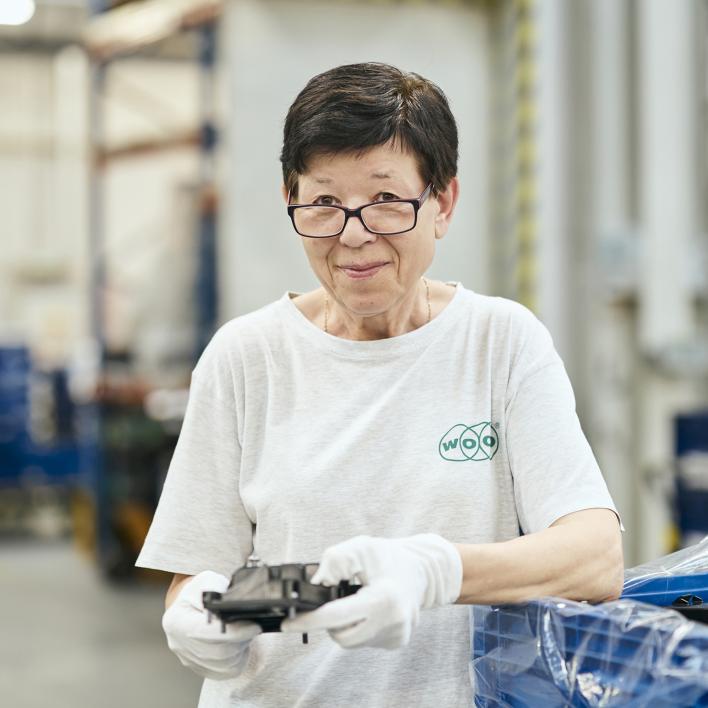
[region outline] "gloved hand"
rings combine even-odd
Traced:
[[[220,620],[207,623],[207,613],[203,606],[202,595],[204,591],[224,592],[229,584],[228,578],[213,571],[205,571],[195,576],[182,587],[176,599],[163,615],[162,625],[166,635],[169,648],[176,654],[181,663],[203,677],[220,680],[235,677],[245,668],[250,640],[262,631],[259,625],[253,622],[239,621],[228,624],[223,634]]]
[[[343,580],[358,580],[365,586],[354,595],[330,602],[317,609],[283,621],[281,631],[308,632],[326,628],[331,636],[341,647],[351,648],[364,646],[395,649],[407,644],[418,621],[420,610],[452,603],[460,596],[463,572],[461,556],[455,546],[436,534],[422,534],[394,540],[360,535],[326,549],[312,582],[332,586]]]

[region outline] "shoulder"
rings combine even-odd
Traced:
[[[531,311],[519,302],[504,297],[484,294],[473,291],[463,287],[462,292],[467,301],[469,307],[473,307],[478,314],[483,314],[495,318],[504,317],[522,319],[529,317],[535,317]]]
[[[463,288],[462,295],[470,316],[480,325],[488,330],[488,334],[494,338],[502,338],[520,346],[530,338],[549,336],[546,327],[532,311],[521,303],[507,298],[482,294]]]
[[[252,351],[263,349],[282,330],[283,310],[286,305],[284,297],[259,309],[232,319],[224,323],[215,333],[201,355],[192,376],[216,379],[227,377],[234,380],[243,369],[244,361]]]
[[[507,298],[479,294],[465,289],[463,294],[468,312],[468,318],[473,326],[476,340],[490,355],[511,384],[532,372],[549,364],[560,361],[548,329],[532,311],[521,303]]]
[[[281,325],[284,310],[287,304],[284,296],[277,300],[249,313],[234,318],[224,323],[213,336],[209,346],[221,350],[230,350],[268,335],[277,330]]]

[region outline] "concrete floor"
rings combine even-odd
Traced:
[[[15,708],[146,708],[185,708],[197,706],[201,680],[182,666],[167,648],[160,622],[163,609],[164,588],[154,586],[114,587],[103,581],[89,561],[81,557],[68,543],[0,542],[0,705]]]

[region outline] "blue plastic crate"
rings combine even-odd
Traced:
[[[475,677],[477,706],[543,706],[547,708],[566,706],[649,706],[661,708],[680,706],[708,706],[708,627],[685,620],[675,612],[628,600],[621,600],[596,606],[550,598],[522,605],[495,607],[475,607],[471,609],[474,628],[472,647],[472,669]]]
[[[622,597],[669,608],[680,598],[686,596],[694,596],[702,600],[704,606],[708,608],[708,535],[703,540],[696,544],[626,571]],[[697,618],[705,618],[705,611],[693,607],[687,614],[693,615]]]
[[[24,347],[0,347],[0,479],[14,476],[16,467],[17,446],[28,430],[29,418],[29,379],[31,368],[31,363],[28,349]]]
[[[21,485],[28,480],[40,480],[44,483],[73,483],[82,471],[82,461],[77,443],[67,436],[51,445],[43,445],[35,442],[30,433],[30,379],[33,374],[29,349],[25,347],[0,347],[0,486]]]
[[[678,597],[689,594],[698,596],[708,603],[708,572],[689,575],[656,577],[643,580],[635,581],[629,589],[626,588],[622,595],[623,598],[632,599],[654,605],[666,607],[671,606]]]
[[[29,348],[25,346],[17,345],[19,346],[0,347],[0,379],[7,372],[15,372],[28,371],[31,367],[31,360]]]

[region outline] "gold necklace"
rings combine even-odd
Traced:
[[[427,313],[428,316],[427,320],[428,324],[431,320],[431,307],[429,285],[427,279],[423,277],[422,279],[425,286],[426,291]],[[328,297],[327,292],[325,292],[324,313],[324,332],[329,334],[328,325]]]

